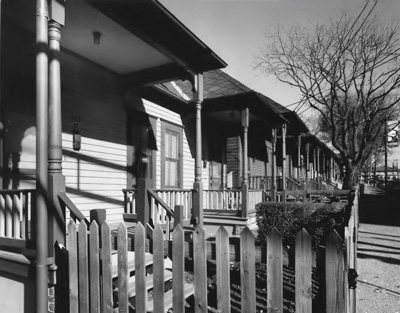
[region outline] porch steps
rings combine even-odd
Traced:
[[[118,275],[118,255],[117,253],[113,253],[111,257],[112,271],[112,277],[113,279],[117,277]],[[133,251],[128,251],[128,272],[133,272],[135,269],[135,252]],[[146,253],[145,258],[145,267],[149,266],[153,264],[153,258],[152,254],[148,253]]]
[[[128,251],[128,270],[129,274],[128,283],[128,297],[130,302],[130,306],[134,311],[134,297],[136,296],[135,271],[135,251]],[[148,294],[147,312],[153,312],[154,308],[153,300],[151,296],[151,292],[153,288],[153,276],[152,272],[153,260],[153,256],[150,252],[145,254],[146,278],[146,290]],[[114,249],[111,258],[113,283],[114,287],[113,292],[116,298],[118,297],[118,253]],[[172,280],[173,276],[172,271],[172,261],[168,257],[164,259],[164,282],[172,286]],[[165,312],[172,308],[173,304],[173,290],[171,289],[164,293],[164,304]],[[194,285],[185,282],[184,287],[184,297],[186,299],[194,294]],[[118,308],[114,308],[113,312],[118,312]]]
[[[172,289],[170,290],[164,294],[164,307],[165,311],[168,311],[173,305],[173,291]],[[184,298],[186,299],[194,294],[194,288],[193,284],[185,283],[184,288]],[[153,312],[154,310],[154,303],[153,301],[149,301],[146,306],[147,312]]]

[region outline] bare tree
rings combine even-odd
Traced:
[[[342,188],[350,188],[355,182],[357,172],[370,157],[377,145],[383,141],[385,121],[393,118],[400,99],[398,92],[400,88],[400,26],[397,22],[388,24],[370,15],[374,8],[367,10],[367,4],[357,17],[351,17],[344,13],[325,24],[317,24],[310,28],[293,27],[287,30],[278,25],[272,34],[268,35],[266,48],[257,58],[255,67],[270,75],[274,75],[281,81],[299,89],[302,95],[300,106],[313,109],[318,115],[318,123],[321,133],[328,134],[328,139],[337,150],[341,164],[346,169]]]

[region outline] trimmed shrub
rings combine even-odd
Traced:
[[[325,239],[332,229],[337,229],[341,236],[344,220],[344,209],[345,205],[338,202],[329,204],[306,202],[264,202],[257,205],[256,209],[258,230],[258,240],[264,242],[274,227],[280,232],[283,238],[283,244],[290,248],[294,247],[297,233],[303,228],[308,231],[312,239],[314,249],[316,249]]]

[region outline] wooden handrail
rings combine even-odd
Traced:
[[[36,191],[36,189],[12,189],[10,190],[6,189],[2,189],[4,190],[0,190],[0,194],[14,194],[27,193],[32,192],[30,193],[35,193]]]
[[[69,209],[73,216],[80,221],[85,221],[87,225],[91,224],[89,222],[83,214],[75,205],[70,199],[65,192],[59,192],[58,195],[58,197],[64,206]]]
[[[147,191],[156,202],[162,206],[167,213],[170,218],[172,218],[174,215],[174,213],[164,201],[156,194],[154,190],[152,190],[148,189]]]

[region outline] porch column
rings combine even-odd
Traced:
[[[1,96],[0,97],[0,189],[4,188],[3,183],[3,177],[4,173],[3,172],[4,168],[3,164],[4,160],[4,152],[3,148],[4,138],[5,128],[3,110],[3,105],[2,101]],[[2,70],[1,71],[2,67],[1,61],[2,59],[1,54],[2,56],[1,45],[2,31],[1,27],[2,23],[2,9],[1,0],[0,0],[0,96],[2,94],[2,74],[1,76]]]
[[[49,249],[50,255],[53,255],[53,247],[56,240],[61,243],[65,243],[65,210],[61,207],[57,196],[59,192],[65,192],[65,178],[62,174],[62,128],[61,105],[61,83],[60,60],[60,45],[62,24],[52,20],[49,23],[49,28],[48,32],[49,36],[49,140],[48,159],[49,187],[48,196],[50,209],[49,212]]]
[[[248,167],[249,166],[248,161],[248,139],[249,117],[249,110],[250,109],[246,108],[242,111],[242,116],[243,138],[243,167],[242,190],[242,203],[241,214],[242,218],[247,216],[248,206],[248,178],[249,174]]]
[[[301,173],[301,135],[298,136],[297,147],[297,179],[300,179]]]
[[[274,128],[272,130],[272,164],[271,173],[272,195],[273,201],[276,201],[277,181],[276,183],[276,150],[277,134],[277,130],[278,129]]]
[[[322,153],[322,163],[323,181],[324,181],[328,180],[325,178],[327,177],[326,172],[326,164],[325,155],[326,154]]]
[[[316,150],[314,147],[313,152],[313,173],[312,175],[314,181],[316,177],[316,169],[317,171],[316,164]]]
[[[202,103],[204,95],[203,82],[203,74],[200,73],[195,76],[193,89],[194,87],[193,99],[195,103],[196,113],[196,148],[195,171],[195,181],[193,187],[194,191],[193,198],[193,214],[197,224],[199,225],[203,225],[203,196],[202,173],[202,133],[201,113]]]
[[[309,155],[309,143],[307,143],[305,147],[306,147],[306,159],[305,170],[306,178],[306,182],[308,185],[309,175],[310,162]]]
[[[286,189],[286,174],[287,176],[286,170],[287,172],[286,165],[286,124],[283,124],[282,127],[282,183],[283,191],[287,190]],[[283,199],[284,202],[287,199]]]
[[[317,147],[316,152],[317,156],[316,157],[316,164],[317,180],[318,184],[322,183],[321,182],[321,174],[320,157],[320,151],[319,147]]]
[[[48,161],[47,151],[48,147],[48,57],[47,53],[48,49],[48,5],[46,0],[36,0],[36,100],[36,212],[37,216],[36,237],[37,250],[36,273],[36,312],[47,312],[48,308],[48,225],[47,205],[48,173],[47,163]]]

